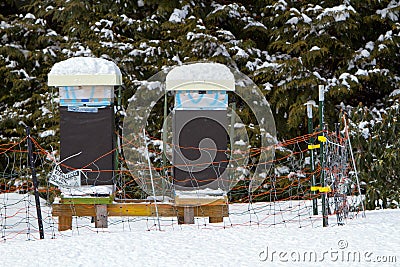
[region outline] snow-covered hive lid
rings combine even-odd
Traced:
[[[122,77],[121,72],[117,65],[114,63],[105,59],[89,57],[74,57],[54,64],[54,65],[48,75],[48,86],[74,86],[97,85],[122,85]]]
[[[191,90],[212,90],[235,91],[235,79],[233,74],[227,66],[217,63],[193,63],[195,64],[184,65],[173,68],[166,76],[166,91]]]

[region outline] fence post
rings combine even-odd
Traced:
[[[38,183],[36,174],[36,170],[34,164],[33,146],[30,134],[30,127],[26,125],[25,124],[27,136],[28,152],[28,157],[29,163],[31,170],[34,189],[34,196],[35,198],[37,215],[40,238],[40,239],[44,239],[44,235],[43,224],[42,219],[40,202],[38,188]]]
[[[312,109],[315,104],[315,101],[308,101],[306,104],[307,108],[308,128],[308,133],[311,134],[314,132],[313,125],[313,114]],[[314,149],[310,149],[311,157],[311,171],[312,175],[311,182],[311,187],[315,187],[316,186],[315,167],[314,153]],[[312,191],[313,214],[314,215],[318,215],[318,205],[315,191]],[[313,145],[314,141],[314,137],[310,137],[310,144]]]
[[[163,162],[162,175],[164,175],[163,179],[161,180],[162,182],[162,201],[165,201],[164,197],[166,193],[166,180],[168,180],[167,159],[166,154],[167,144],[167,126],[168,106],[168,100],[167,93],[165,90],[164,95],[164,103],[163,118],[162,141],[163,145],[162,162]]]
[[[319,109],[320,125],[320,129],[322,132],[322,138],[325,135],[323,131],[324,131],[324,87],[323,85],[319,85]],[[324,171],[325,165],[324,159],[325,157],[324,153],[324,148],[325,142],[321,140],[320,147],[320,151],[321,169],[320,182],[322,187],[324,188],[326,187],[325,174],[325,169]],[[321,192],[322,204],[323,226],[323,227],[327,227],[328,225],[327,202],[327,193],[325,192]]]

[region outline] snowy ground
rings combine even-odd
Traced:
[[[36,240],[35,221],[33,217],[26,221],[27,214],[35,214],[31,199],[25,199],[12,206],[8,206],[8,217],[6,222],[2,221],[1,225],[9,225],[10,229],[2,229],[3,240],[0,244],[1,266],[183,266],[347,266],[400,266],[400,210],[391,210],[371,211],[366,213],[366,218],[357,217],[347,221],[345,226],[336,226],[334,217],[329,218],[330,227],[322,228],[320,219],[310,220],[306,219],[302,222],[273,225],[261,223],[270,218],[270,211],[265,204],[258,204],[259,212],[256,217],[248,212],[248,205],[238,204],[232,206],[233,215],[223,223],[211,226],[205,219],[197,219],[195,225],[177,225],[173,218],[161,220],[161,231],[157,231],[155,225],[156,221],[151,218],[110,218],[108,230],[97,230],[91,226],[89,218],[74,219],[73,230],[60,233],[56,230],[57,226],[48,215],[49,208],[44,207],[44,215],[46,236],[44,240]],[[0,198],[0,206],[16,198],[18,194],[8,194],[7,199]],[[27,235],[27,226],[32,230]],[[4,205],[0,213],[5,214]]]

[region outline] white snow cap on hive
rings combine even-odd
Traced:
[[[166,80],[166,91],[189,90],[212,90],[235,91],[235,79],[233,74],[227,66],[217,63],[195,63],[193,64],[184,65],[173,68],[167,75]]]
[[[89,57],[74,57],[54,64],[48,76],[48,86],[73,86],[96,85],[122,85],[122,77],[121,72],[117,65],[114,63],[105,59]]]

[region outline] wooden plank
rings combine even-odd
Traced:
[[[73,205],[65,204],[53,204],[52,207],[53,208],[52,213],[53,216],[90,216],[95,217],[96,215],[94,205],[90,204],[77,204]]]
[[[122,203],[120,204],[112,204],[108,205],[108,212],[109,216],[152,216],[152,211],[151,204],[149,203]]]
[[[154,203],[122,203],[120,204],[114,204],[108,205],[109,216],[147,216],[149,217],[156,216],[156,211]],[[166,217],[173,217],[177,216],[178,212],[177,208],[170,204],[157,204],[159,216]],[[183,209],[182,212],[183,215]]]
[[[95,224],[95,228],[108,228],[108,216],[107,205],[96,205],[95,207],[96,215]]]
[[[223,217],[209,217],[209,223],[219,223],[223,222]]]
[[[133,217],[138,216],[151,217],[156,216],[155,207],[154,203],[122,203],[120,204],[108,204],[107,206],[108,216],[131,216]],[[52,204],[53,209],[52,214],[54,216],[89,216],[94,217],[96,216],[95,205],[91,204],[77,204],[73,205],[65,204]],[[193,207],[194,213],[194,217],[229,217],[229,209],[227,204],[223,205],[209,205]],[[157,204],[160,217],[184,217],[184,207],[167,204]]]
[[[195,217],[228,217],[229,215],[229,210],[228,205],[221,205],[217,206],[205,206],[195,207]]]
[[[59,216],[58,221],[58,230],[60,231],[64,231],[72,229],[72,216]]]
[[[182,198],[178,197],[175,198],[175,205],[178,206],[207,206],[222,205],[227,204],[227,197],[225,196],[222,196],[218,197],[209,197],[211,198],[199,197],[200,198],[192,197],[190,198],[186,197]]]

